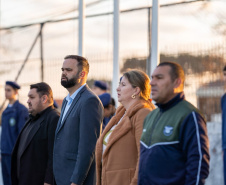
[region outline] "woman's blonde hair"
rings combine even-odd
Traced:
[[[150,80],[147,74],[144,72],[140,70],[134,69],[130,69],[130,70],[124,73],[123,76],[126,77],[132,86],[133,88],[138,87],[139,87],[141,91],[140,93],[140,97],[144,99],[144,100],[148,100],[150,97],[151,89]]]

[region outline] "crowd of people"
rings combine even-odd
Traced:
[[[185,78],[183,69],[179,64],[172,62],[164,62],[159,64],[154,71],[150,80],[147,74],[140,70],[132,69],[125,72],[120,79],[118,88],[116,89],[120,106],[116,109],[114,100],[109,92],[108,84],[102,81],[95,81],[91,90],[87,84],[87,78],[89,71],[89,64],[86,58],[76,55],[69,55],[64,58],[62,66],[61,84],[68,92],[62,103],[61,114],[54,107],[53,93],[51,87],[45,82],[31,84],[27,99],[28,109],[17,100],[16,96],[20,87],[16,82],[7,81],[5,85],[5,95],[9,102],[8,107],[2,112],[1,160],[4,185],[111,185],[203,185],[209,173],[209,144],[205,119],[200,111],[185,99],[183,90]],[[152,98],[156,104],[154,106]]]

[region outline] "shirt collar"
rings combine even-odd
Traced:
[[[76,96],[80,91],[86,84],[86,83],[80,87],[70,96],[70,94],[67,95],[66,99],[69,104],[73,101]]]
[[[7,108],[8,107],[11,107],[9,108],[14,107],[16,106],[14,105],[16,105],[20,102],[17,100],[12,104],[8,104]]]
[[[160,104],[156,103],[156,104],[159,108],[161,112],[165,111],[169,109],[181,101],[185,99],[184,92],[180,92],[182,93],[179,93],[173,98],[171,100],[164,104]]]

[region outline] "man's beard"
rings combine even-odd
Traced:
[[[79,74],[76,74],[76,76],[70,79],[69,79],[66,77],[65,76],[63,77],[67,79],[67,81],[64,80],[63,82],[61,79],[61,85],[66,88],[70,88],[76,85],[77,83],[78,85],[78,82]]]

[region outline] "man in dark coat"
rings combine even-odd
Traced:
[[[55,180],[57,185],[91,185],[95,184],[95,145],[100,133],[101,124],[103,119],[103,107],[98,97],[90,90],[86,84],[87,77],[89,70],[89,64],[87,60],[80,56],[70,55],[65,58],[62,68],[61,84],[68,90],[69,94],[64,100],[62,106],[61,116],[59,120],[55,135],[54,151],[53,158],[53,168]]]
[[[1,145],[1,156],[2,174],[4,185],[11,185],[11,180],[10,176],[11,168],[11,154],[17,138],[26,121],[28,118],[28,111],[26,107],[17,100],[18,91],[20,87],[16,82],[10,81],[6,81],[5,88],[5,97],[9,102],[7,108],[3,111],[2,115],[1,126],[2,124]]]
[[[27,184],[36,185],[45,185],[54,184],[53,171],[52,166],[54,137],[55,131],[59,117],[59,113],[53,108],[53,96],[52,91],[49,85],[43,82],[30,85],[30,90],[28,94],[28,104],[30,116],[29,120],[27,121],[18,138],[12,154],[12,160],[11,173],[12,185],[29,185]]]

